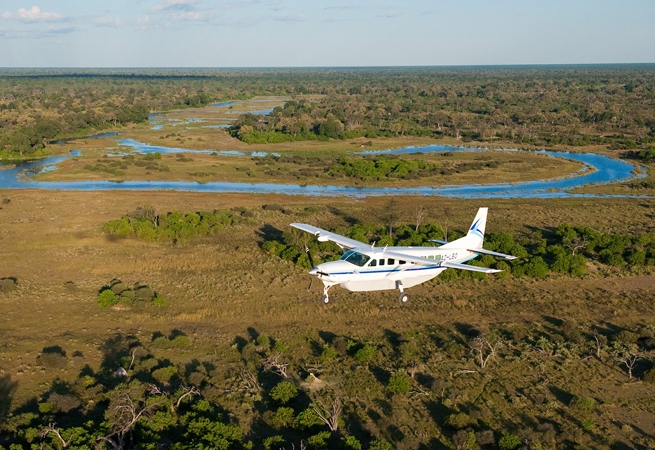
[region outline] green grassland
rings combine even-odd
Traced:
[[[17,277],[16,289],[0,293],[4,322],[0,352],[6,425],[4,437],[26,442],[11,432],[30,410],[54,408],[40,420],[54,420],[63,429],[73,425],[58,394],[76,398],[72,410],[94,417],[111,402],[111,373],[120,365],[129,366],[133,349],[139,349],[128,379],[155,382],[172,393],[176,385],[197,386],[203,397],[223,409],[243,432],[243,443],[263,448],[266,437],[283,436],[288,448],[329,428],[306,429],[278,424],[274,415],[281,406],[269,396],[281,377],[263,370],[266,360],[278,350],[300,395],[286,406],[298,417],[311,401],[328,401],[336,391],[344,404],[339,438],[352,437],[367,446],[379,438],[401,448],[462,448],[471,433],[483,448],[512,434],[544,448],[578,445],[599,448],[652,446],[652,390],[643,379],[653,363],[650,342],[655,317],[651,300],[652,276],[649,269],[614,268],[591,260],[583,278],[552,274],[543,280],[521,277],[437,280],[411,289],[412,301],[400,308],[393,292],[351,293],[336,288],[330,306],[320,305],[317,284],[307,293],[309,278],[304,270],[261,249],[264,239],[289,230],[289,222],[301,221],[336,230],[354,222],[384,225],[390,199],[319,199],[221,194],[148,193],[148,207],[161,212],[231,210],[239,219],[211,234],[178,242],[114,238],[102,232],[104,224],[144,206],[143,192],[57,193],[20,191],[2,193],[10,201],[2,204],[2,277]],[[547,233],[563,223],[619,234],[653,233],[651,200],[593,200],[485,200],[490,209],[488,231],[530,236],[537,230]],[[429,212],[427,220],[464,231],[480,201],[409,197],[395,200],[399,223],[412,224],[419,205]],[[127,285],[145,284],[166,300],[163,307],[141,302],[108,308],[98,306],[98,292],[115,278]],[[483,369],[472,346],[476,337],[488,339],[496,352]],[[631,379],[616,352],[632,344],[640,353]],[[243,388],[243,369],[255,374],[259,385]],[[316,385],[307,382],[309,372],[319,377]],[[594,335],[605,339],[597,351]],[[29,426],[38,427],[39,420],[32,418]],[[135,436],[146,439],[143,428]]]
[[[224,156],[219,154],[183,153],[164,155],[155,154],[143,155],[130,154],[120,157],[106,157],[104,152],[86,151],[80,156],[62,162],[55,171],[36,176],[39,181],[122,180],[178,180],[246,182],[303,183],[340,185],[393,186],[411,186],[480,183],[491,183],[495,180],[514,182],[570,176],[582,168],[580,163],[537,154],[495,151],[480,153],[450,152],[433,155],[383,156],[361,156],[343,152],[297,152],[287,151],[279,156],[253,157],[247,156]]]

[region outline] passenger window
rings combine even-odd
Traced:
[[[385,264],[385,259],[381,259],[380,262],[380,266],[384,266]]]
[[[399,265],[403,265],[406,264],[406,261],[400,260],[399,261]]]
[[[370,263],[369,267],[376,267],[377,265],[377,260],[373,259]]]
[[[388,265],[394,265],[395,263],[395,259],[388,259]]]

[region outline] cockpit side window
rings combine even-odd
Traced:
[[[362,267],[370,260],[370,257],[354,250],[350,250],[343,254],[340,260],[346,261],[355,265]]]
[[[376,267],[377,265],[377,261],[378,260],[374,259],[370,261],[369,267]]]

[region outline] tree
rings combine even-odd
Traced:
[[[498,341],[493,345],[485,338],[481,337],[477,337],[469,342],[469,346],[473,354],[477,354],[481,368],[485,368],[490,359],[496,356],[496,352],[499,347],[502,346],[502,341]]]
[[[339,419],[342,409],[342,404],[341,397],[337,394],[332,393],[331,395],[327,396],[324,401],[317,399],[312,402],[310,407],[321,421],[328,426],[330,430],[333,434],[337,432],[339,424]]]
[[[421,204],[416,210],[416,217],[415,232],[418,232],[420,226],[423,221],[427,216],[427,211]]]
[[[297,388],[293,382],[289,381],[281,381],[270,391],[270,395],[272,399],[282,404],[288,403],[289,401],[297,396],[298,392]]]
[[[115,450],[123,449],[126,444],[126,438],[132,431],[137,422],[143,419],[151,417],[154,413],[164,402],[164,398],[161,394],[161,391],[154,385],[144,385],[136,380],[128,385],[121,386],[111,393],[112,397],[108,408],[105,413],[105,423],[109,428],[110,431],[108,435],[98,437],[98,441],[103,441],[111,445]]]
[[[388,233],[389,237],[393,237],[393,232],[394,226],[399,217],[398,206],[397,201],[393,197],[386,203],[385,210],[383,216],[385,222],[388,228]]]

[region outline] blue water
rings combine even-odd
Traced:
[[[356,197],[402,195],[438,196],[464,198],[521,198],[624,197],[615,195],[573,194],[571,190],[585,185],[627,181],[643,175],[635,175],[635,166],[624,161],[612,159],[598,154],[561,152],[535,151],[545,157],[559,157],[574,160],[586,164],[584,169],[565,178],[514,183],[431,186],[401,188],[379,187],[329,186],[288,184],[215,182],[149,181],[126,181],[122,182],[102,181],[55,182],[37,182],[30,179],[31,174],[53,169],[59,163],[70,156],[66,155],[19,163],[17,167],[0,171],[0,189],[17,189],[26,188],[35,189],[93,191],[116,190],[164,190],[183,191],[279,194],[317,196],[349,196]],[[121,148],[143,154],[158,152],[163,154],[180,153],[215,153],[227,156],[244,157],[266,157],[266,152],[216,151],[212,150],[192,151],[187,149],[158,146],[142,143],[132,139],[118,139]],[[360,152],[364,154],[398,154],[465,151],[487,151],[482,149],[459,148],[433,145],[424,147],[410,147],[394,150]],[[80,155],[77,150],[72,156]]]
[[[235,102],[230,101],[226,101],[226,102],[215,103],[210,105],[210,106],[215,107],[224,107],[232,105]]]

